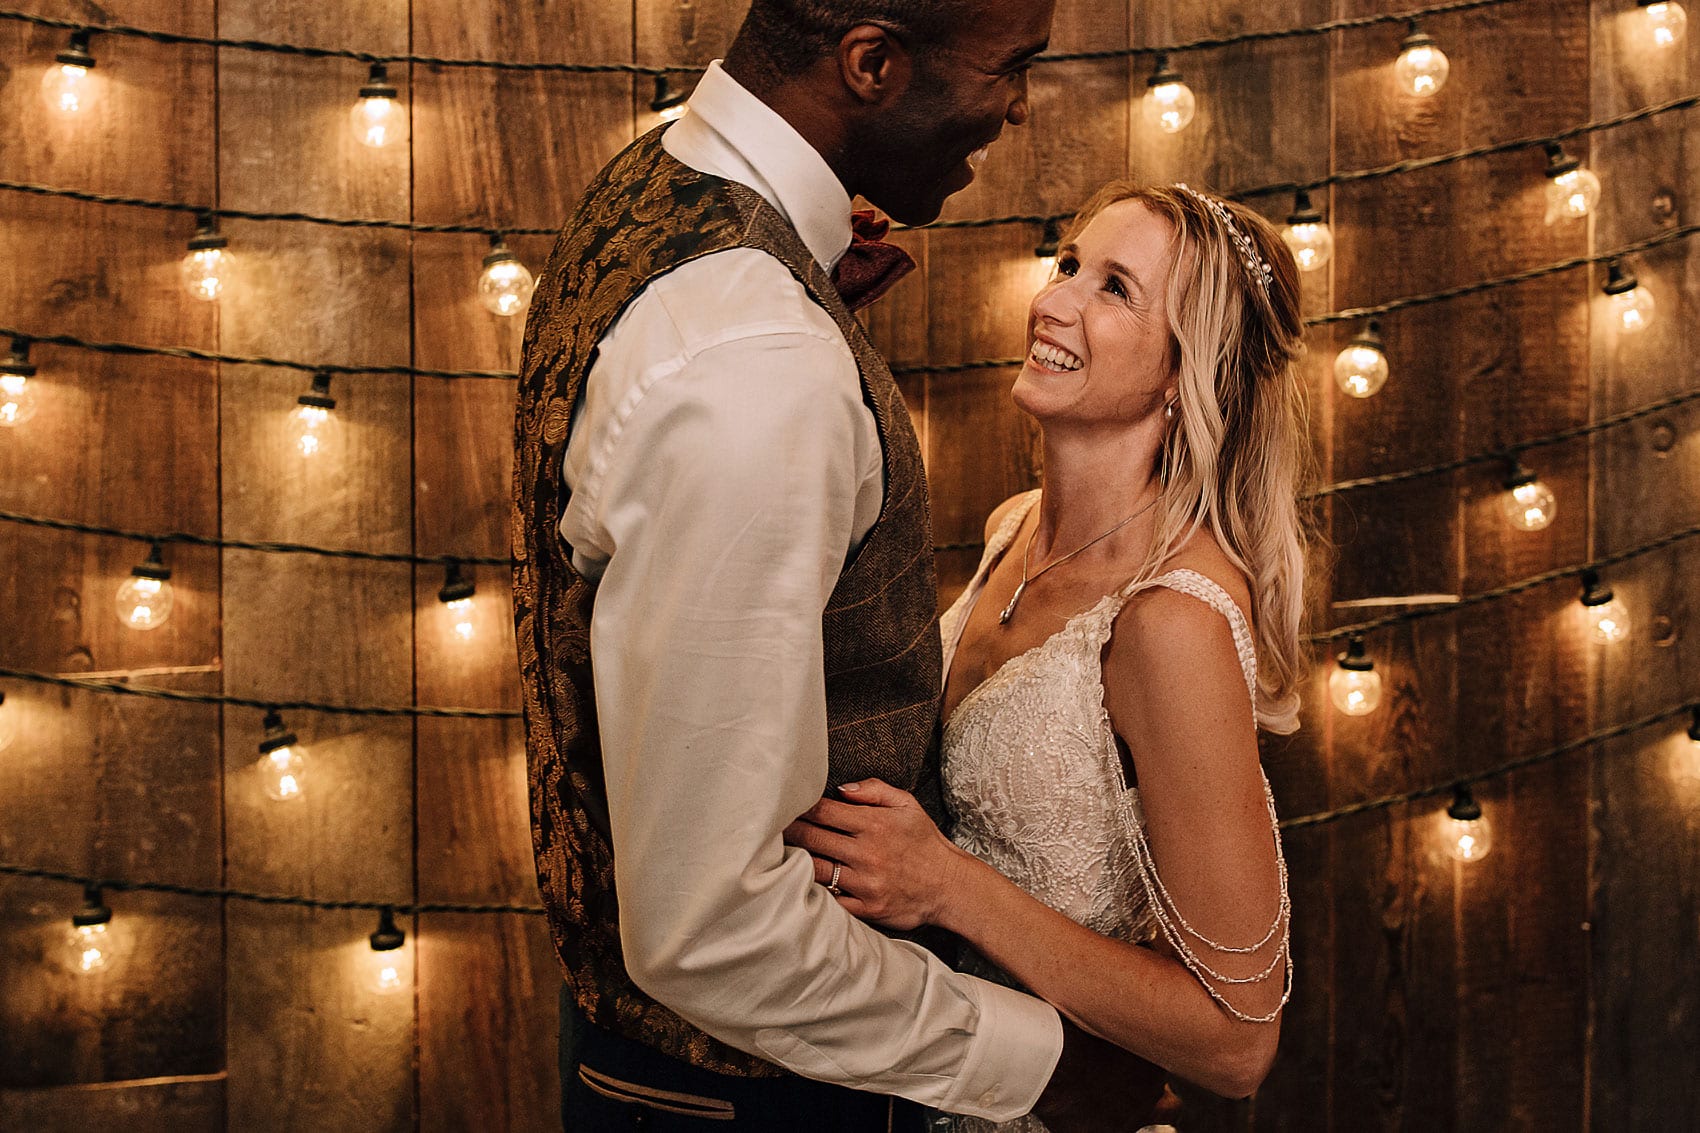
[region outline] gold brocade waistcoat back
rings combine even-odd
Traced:
[[[513,593],[526,729],[533,838],[540,887],[558,955],[580,1007],[594,1023],[706,1069],[751,1077],[784,1073],[775,1065],[717,1042],[639,990],[629,979],[622,959],[590,658],[590,617],[595,585],[575,571],[557,529],[568,495],[561,468],[573,411],[600,340],[626,306],[650,281],[695,258],[735,247],[757,248],[782,262],[839,326],[857,362],[865,400],[874,414],[883,450],[886,487],[881,514],[836,584],[823,615],[830,785],[875,776],[912,790],[942,825],[936,732],[941,660],[927,493],[919,444],[892,374],[795,231],[775,209],[746,186],[694,171],[664,152],[659,128],[628,147],[589,185],[536,285],[525,332],[518,396],[512,537],[514,554]]]

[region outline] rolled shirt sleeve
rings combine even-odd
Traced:
[[[712,1036],[813,1078],[909,1098],[950,1111],[1005,1121],[1028,1111],[1048,1081],[1062,1046],[1055,1009],[1027,995],[956,972],[915,944],[890,939],[846,914],[814,880],[807,853],[782,845],[780,831],[821,795],[828,773],[821,617],[858,530],[858,492],[878,470],[879,453],[849,350],[823,311],[815,316],[742,324],[711,341],[696,341],[668,318],[679,347],[613,388],[586,444],[563,533],[600,577],[592,621],[592,655],[626,963],[638,986]],[[661,318],[658,298],[637,320]],[[658,354],[653,327],[644,348]]]

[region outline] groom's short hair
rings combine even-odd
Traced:
[[[737,56],[742,66],[773,82],[797,76],[834,51],[845,33],[863,23],[888,27],[916,51],[948,40],[973,7],[972,0],[754,0],[728,54]]]

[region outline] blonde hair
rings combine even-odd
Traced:
[[[1104,186],[1079,212],[1064,240],[1073,240],[1092,218],[1114,203],[1135,200],[1169,222],[1174,235],[1167,304],[1178,389],[1178,407],[1165,432],[1161,461],[1163,485],[1154,539],[1138,578],[1151,578],[1202,526],[1209,530],[1250,584],[1253,628],[1258,663],[1257,720],[1267,730],[1285,734],[1296,730],[1303,659],[1300,640],[1307,534],[1297,497],[1310,462],[1304,393],[1297,369],[1303,334],[1297,264],[1273,227],[1259,215],[1233,202],[1220,202],[1270,270],[1266,287],[1212,207],[1184,189],[1116,181]]]

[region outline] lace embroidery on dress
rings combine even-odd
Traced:
[[[1234,1015],[1207,975],[1229,984],[1257,982],[1288,957],[1286,868],[1276,839],[1281,891],[1280,908],[1267,936],[1251,948],[1218,946],[1191,927],[1168,898],[1146,842],[1138,789],[1125,784],[1117,745],[1103,699],[1101,656],[1118,614],[1133,595],[1149,587],[1165,586],[1204,601],[1229,621],[1254,713],[1257,665],[1251,629],[1242,611],[1218,584],[1196,571],[1181,569],[1124,588],[1072,617],[1056,634],[1009,661],[961,699],[944,724],[942,770],[946,801],[955,819],[954,840],[1033,896],[1098,933],[1140,944],[1164,935],[1207,990]],[[941,620],[946,675],[965,625],[993,565],[1009,546],[1040,495],[1036,490],[1012,508],[988,542],[976,575]],[[1280,931],[1281,944],[1267,972],[1249,979],[1224,978],[1199,955],[1194,939],[1223,952],[1248,953],[1264,946]],[[1043,1133],[1043,1124],[1031,1116],[1000,1124],[966,1116],[954,1119],[962,1133]],[[981,958],[971,955],[965,969],[1008,984],[1010,979]],[[1264,778],[1272,828],[1276,813]],[[1282,1004],[1292,985],[1288,963]]]

